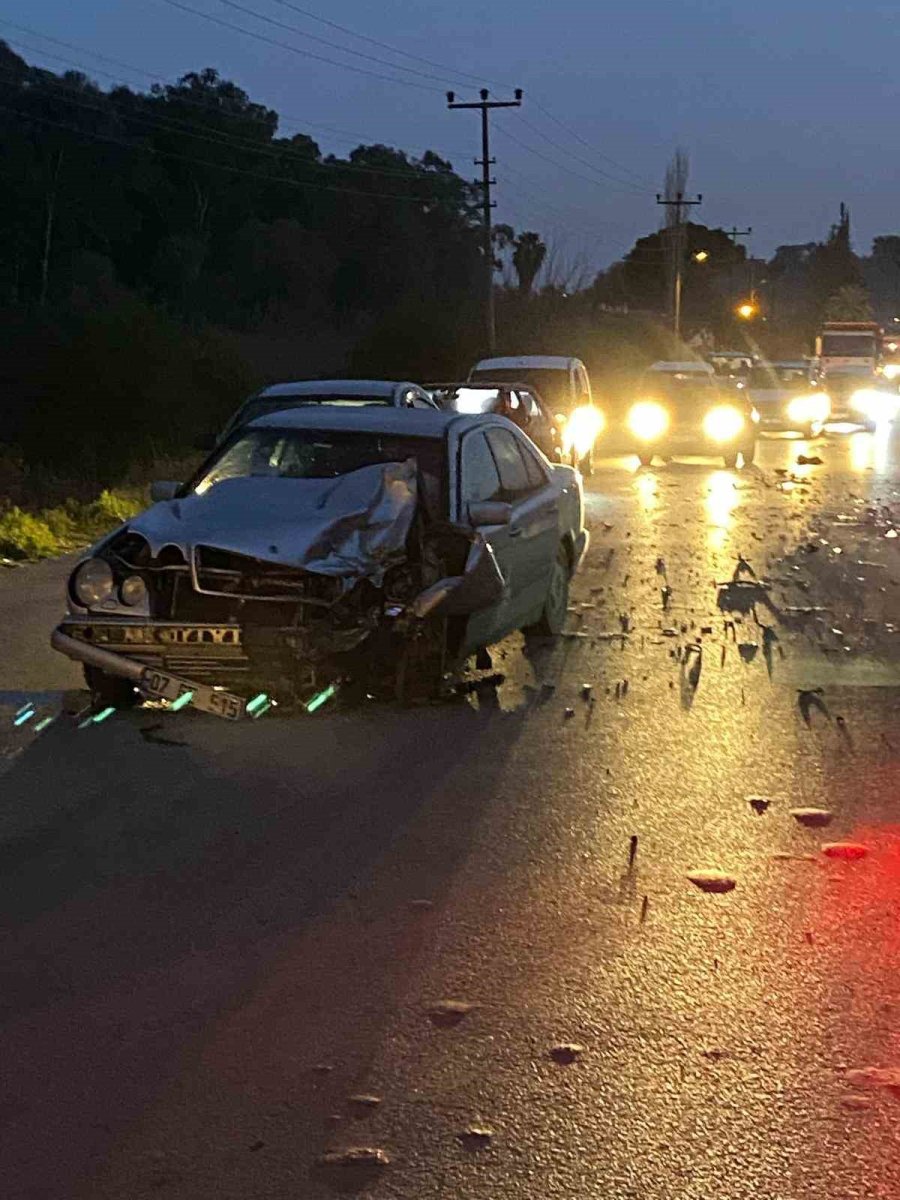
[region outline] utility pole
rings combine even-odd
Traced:
[[[693,200],[685,199],[684,194],[678,191],[673,199],[665,198],[657,194],[656,200],[657,204],[674,210],[675,220],[669,231],[672,238],[672,251],[674,259],[673,329],[676,337],[680,337],[681,327],[681,308],[684,255],[684,210],[701,204],[703,199],[702,194],[698,194],[697,198]]]
[[[749,237],[753,231],[752,227],[749,227],[745,230],[740,230],[733,226],[732,229],[725,232],[736,249],[738,242],[738,238]],[[735,288],[734,284],[735,276],[736,263],[732,261],[731,270],[731,291],[732,295],[731,299],[732,305],[736,301]],[[750,298],[752,303],[753,297],[753,290],[752,267],[749,281],[750,285]]]
[[[494,300],[494,268],[491,211],[495,204],[491,200],[491,188],[497,181],[491,178],[490,168],[496,161],[490,157],[489,144],[489,127],[488,114],[491,109],[521,106],[523,91],[517,87],[514,92],[515,99],[510,101],[494,101],[489,99],[489,90],[484,88],[480,90],[480,102],[457,102],[453,91],[447,91],[447,101],[449,109],[477,109],[481,112],[482,158],[474,160],[476,165],[482,165],[482,176],[483,246],[485,278],[485,313],[488,353],[493,354],[496,347]]]

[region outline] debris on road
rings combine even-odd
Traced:
[[[790,809],[790,815],[800,824],[813,828],[824,827],[831,823],[833,816],[832,811],[814,807],[798,807]]]
[[[855,861],[863,858],[869,854],[869,848],[861,843],[847,842],[824,843],[821,848],[822,852],[826,857],[851,861]]]
[[[585,701],[591,700],[593,689],[591,684],[587,683],[583,683],[581,687],[581,698]]]
[[[872,1108],[874,1103],[873,1098],[869,1095],[865,1095],[857,1093],[852,1093],[842,1097],[841,1102],[842,1107],[852,1110],[860,1111],[864,1111]]]
[[[717,870],[701,870],[688,873],[687,879],[704,892],[717,893],[726,893],[734,889],[736,885],[736,880],[724,872]]]
[[[483,1149],[490,1145],[494,1136],[493,1130],[487,1127],[472,1125],[458,1135],[459,1139],[466,1148],[473,1150]]]
[[[645,894],[642,900],[640,919],[641,924],[645,923],[648,914],[649,906],[649,896]]]
[[[638,835],[631,835],[629,843],[629,869],[633,868],[637,854],[639,841]]]
[[[571,707],[566,707],[564,711],[564,719],[568,720],[574,717],[575,713],[575,709]]]
[[[761,814],[768,810],[771,803],[770,799],[760,796],[753,795],[747,798],[749,804],[757,814]]]
[[[846,1071],[845,1079],[853,1088],[877,1088],[900,1089],[900,1067],[895,1066],[883,1068],[870,1066],[862,1068],[853,1068]]]
[[[409,907],[416,911],[431,911],[434,907],[434,903],[432,900],[424,898],[420,898],[411,900]]]
[[[381,1105],[383,1099],[377,1095],[369,1094],[357,1094],[349,1097],[348,1103],[355,1112],[357,1116],[363,1116],[368,1114]]]
[[[799,454],[796,461],[798,465],[823,465],[823,459],[817,455],[808,456],[801,454]]]
[[[740,657],[745,664],[751,663],[755,658],[759,648],[758,643],[752,642],[744,642],[738,644],[738,649]]]
[[[550,1056],[554,1062],[560,1065],[570,1065],[577,1061],[584,1052],[584,1046],[576,1043],[565,1043],[554,1046],[550,1051]]]
[[[425,1011],[434,1025],[443,1028],[449,1028],[457,1026],[479,1006],[466,1001],[453,999],[446,999],[430,1003]]]
[[[383,1149],[368,1147],[352,1147],[347,1149],[327,1151],[318,1157],[314,1164],[315,1170],[321,1180],[337,1191],[359,1191],[375,1182],[390,1164],[390,1158]]]
[[[824,698],[824,688],[799,689],[797,703],[806,726],[811,726],[811,710],[816,709],[822,713],[830,721],[830,713]]]

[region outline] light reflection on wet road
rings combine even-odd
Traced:
[[[20,753],[3,779],[0,843],[5,921],[0,949],[5,1041],[4,1194],[14,1197],[324,1198],[332,1193],[307,1173],[324,1147],[381,1146],[393,1161],[366,1194],[376,1200],[548,1200],[813,1200],[895,1196],[896,1099],[889,1089],[848,1083],[847,1068],[900,1065],[900,850],[895,798],[900,784],[900,655],[891,623],[900,577],[900,541],[886,537],[900,511],[897,445],[884,435],[850,434],[817,440],[765,439],[756,467],[733,472],[701,459],[642,469],[631,459],[603,463],[589,486],[593,549],[572,593],[572,624],[590,636],[522,656],[521,638],[498,649],[494,665],[510,677],[493,702],[401,713],[386,709],[229,728],[190,712],[165,721],[186,747],[152,746],[139,731],[159,714],[132,714],[80,732],[62,721],[37,738],[11,725],[35,677],[28,641],[44,638],[55,614],[52,568],[39,569],[17,645],[5,645],[6,742]],[[716,584],[730,579],[741,555],[766,582],[778,641],[769,678],[760,623],[718,608]],[[454,1030],[434,1028],[422,1006],[444,996],[478,1005]],[[738,883],[728,895],[704,895],[686,880],[694,869],[726,870]],[[830,717],[800,718],[796,688],[822,686]],[[870,849],[859,863],[824,858],[820,845],[848,839]],[[806,829],[788,814],[798,804],[834,812],[827,829]],[[37,682],[60,695],[74,682],[65,664],[48,663]],[[472,1123],[494,1130],[490,1146],[474,1153],[457,1138]],[[558,1041],[582,1044],[582,1058],[562,1068],[548,1054]],[[680,660],[699,641],[703,665],[695,691]],[[382,1097],[360,1120],[348,1098],[361,1091]],[[0,606],[14,601],[17,579],[2,578]],[[747,802],[755,794],[772,800],[761,813]],[[759,647],[746,663],[737,646]]]

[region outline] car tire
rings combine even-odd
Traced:
[[[113,707],[123,709],[134,707],[141,700],[132,681],[118,676],[111,675],[91,665],[84,665],[84,675],[86,684],[95,702],[107,707]]]
[[[590,478],[593,473],[593,448],[580,461],[577,465],[580,472],[584,478]]]
[[[638,456],[641,467],[642,466],[648,467],[652,465],[654,456],[651,452],[650,454],[644,453],[639,453]]]
[[[747,467],[752,465],[755,459],[757,447],[757,442],[755,441],[742,449],[743,466]]]
[[[737,469],[739,451],[733,451],[735,452],[724,453],[723,458],[724,464],[727,469]]]
[[[569,555],[564,545],[560,543],[552,570],[547,594],[541,614],[537,622],[526,629],[526,633],[542,637],[556,637],[561,633],[565,625],[568,608],[571,571]]]

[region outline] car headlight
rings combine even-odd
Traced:
[[[633,405],[629,411],[627,421],[630,431],[638,438],[645,441],[653,441],[662,436],[668,428],[670,419],[667,411],[662,405],[654,401],[642,401]]]
[[[703,430],[707,437],[716,442],[723,443],[731,441],[738,437],[744,426],[745,422],[742,413],[735,407],[728,405],[720,405],[708,411],[703,421]]]
[[[142,603],[148,594],[144,579],[137,575],[131,575],[126,578],[119,587],[119,598],[124,606],[133,607]]]
[[[88,608],[101,604],[110,598],[114,590],[114,582],[112,568],[105,560],[95,557],[87,560],[76,569],[71,581],[72,592],[81,605]]]
[[[850,396],[850,407],[869,419],[875,421],[890,421],[897,415],[898,399],[894,394],[873,388],[863,388],[856,391]]]
[[[595,441],[604,428],[604,418],[600,411],[592,405],[585,405],[574,410],[567,420],[563,433],[563,448],[567,452],[573,449],[581,459],[592,450]]]
[[[787,407],[787,415],[789,419],[799,425],[816,424],[822,424],[827,421],[831,411],[831,401],[829,396],[823,392],[811,392],[806,394],[799,395],[791,400]]]

